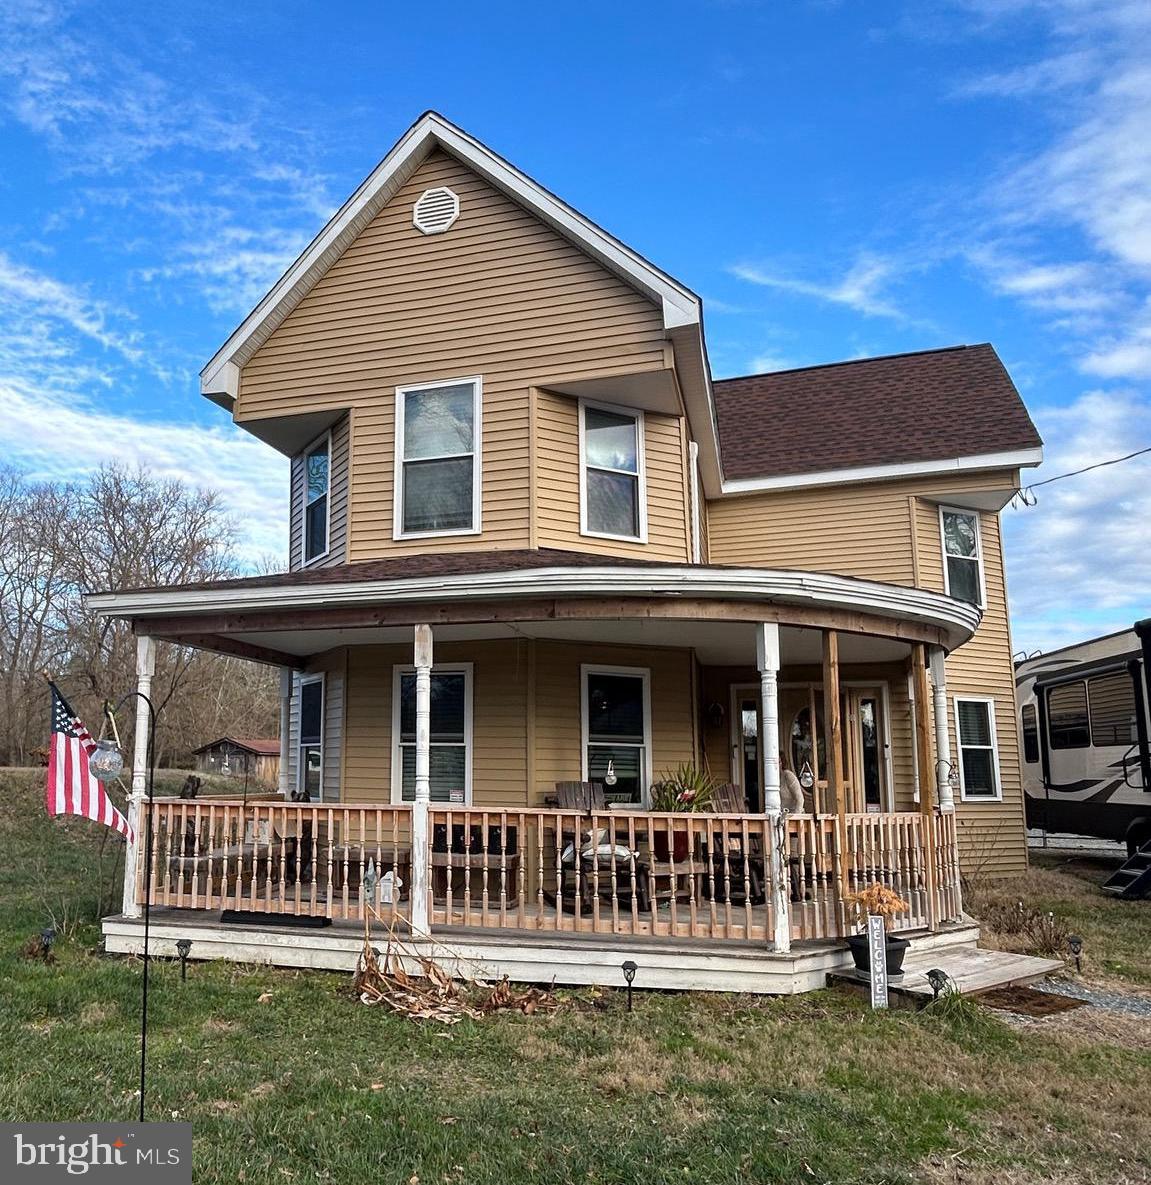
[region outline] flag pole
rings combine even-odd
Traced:
[[[114,716],[130,699],[136,699],[147,708],[148,730],[146,751],[147,771],[146,793],[147,803],[145,830],[145,857],[144,878],[145,884],[140,1049],[139,1122],[145,1122],[146,1077],[147,1065],[147,1031],[150,970],[150,922],[154,833],[154,790],[156,711],[151,698],[143,692],[135,690],[126,693],[113,708],[110,701],[105,701],[104,710],[114,735],[119,739]]]

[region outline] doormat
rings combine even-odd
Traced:
[[[240,925],[312,928],[323,928],[331,925],[331,919],[326,917],[285,913],[281,915],[255,911],[227,909],[221,912],[220,922],[224,924]]]
[[[979,1002],[991,1007],[1033,1017],[1044,1017],[1058,1014],[1085,1005],[1087,1001],[1023,986],[1012,986],[981,993],[978,997]]]

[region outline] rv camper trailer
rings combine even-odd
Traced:
[[[1023,777],[1028,827],[1096,837],[1125,842],[1130,854],[1151,838],[1151,760],[1146,673],[1151,652],[1151,618],[1127,630],[1026,659],[1016,665],[1020,721]]]

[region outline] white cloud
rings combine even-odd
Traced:
[[[777,275],[753,264],[737,264],[728,269],[731,274],[750,283],[813,298],[821,301],[846,307],[865,315],[906,322],[911,319],[891,301],[884,291],[896,270],[892,261],[872,254],[864,254],[859,257],[839,281],[820,283]]]
[[[1050,649],[1055,645],[1130,625],[1136,618],[1147,616],[1147,591],[1151,586],[1151,557],[1141,525],[1151,519],[1151,454],[1127,462],[1099,469],[1037,488],[1037,507],[1006,510],[1004,517],[1016,649]],[[1066,407],[1038,409],[1036,417],[1045,442],[1046,462],[1034,478],[1045,479],[1130,453],[1137,446],[1151,442],[1151,404],[1136,392],[1093,390]]]
[[[117,463],[133,468],[142,465],[159,477],[178,479],[188,485],[218,491],[225,509],[233,516],[240,535],[239,559],[252,566],[268,555],[283,555],[286,547],[288,481],[287,462],[266,445],[232,427],[207,428],[191,422],[149,422],[105,411],[85,397],[34,387],[18,379],[0,376],[0,400],[5,408],[6,458],[40,480],[72,480],[82,478],[104,463]]]

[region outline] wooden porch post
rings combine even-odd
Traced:
[[[935,780],[930,774],[934,768],[930,716],[931,712],[927,673],[926,648],[923,643],[914,643],[912,647],[911,663],[916,699],[916,744],[919,756],[920,780],[920,810],[922,817],[928,926],[933,932],[938,926],[937,878],[936,873],[936,833],[934,807]]]
[[[122,911],[126,917],[140,917],[142,911],[136,900],[141,829],[141,808],[147,792],[148,760],[148,747],[150,723],[148,707],[144,700],[137,697],[131,791],[128,804],[128,822],[135,841],[126,847],[125,857]],[[150,698],[155,668],[155,638],[141,634],[137,639],[137,691]]]
[[[770,880],[773,927],[772,947],[775,951],[786,952],[790,950],[790,907],[788,886],[789,848],[786,822],[781,812],[778,689],[778,673],[780,665],[779,629],[777,623],[760,623],[757,629],[757,664],[760,675],[762,732],[761,753],[764,794],[764,810],[773,839],[772,850],[768,855],[770,862],[766,871]]]
[[[842,730],[840,702],[840,679],[838,633],[826,629],[823,633],[823,687],[826,736],[826,754],[828,793],[837,813],[836,828],[836,853],[837,875],[841,896],[850,891],[846,853],[847,834],[846,811],[846,798],[843,775]]]
[[[411,842],[411,929],[414,936],[426,936],[429,932],[430,862],[429,839],[431,674],[433,662],[433,642],[431,625],[419,624],[414,627],[415,705],[416,742],[415,753],[415,797],[412,809]]]
[[[291,719],[291,701],[293,686],[293,670],[283,666],[280,670],[280,749],[278,787],[282,797],[286,800],[290,797],[291,787],[289,775]]]

